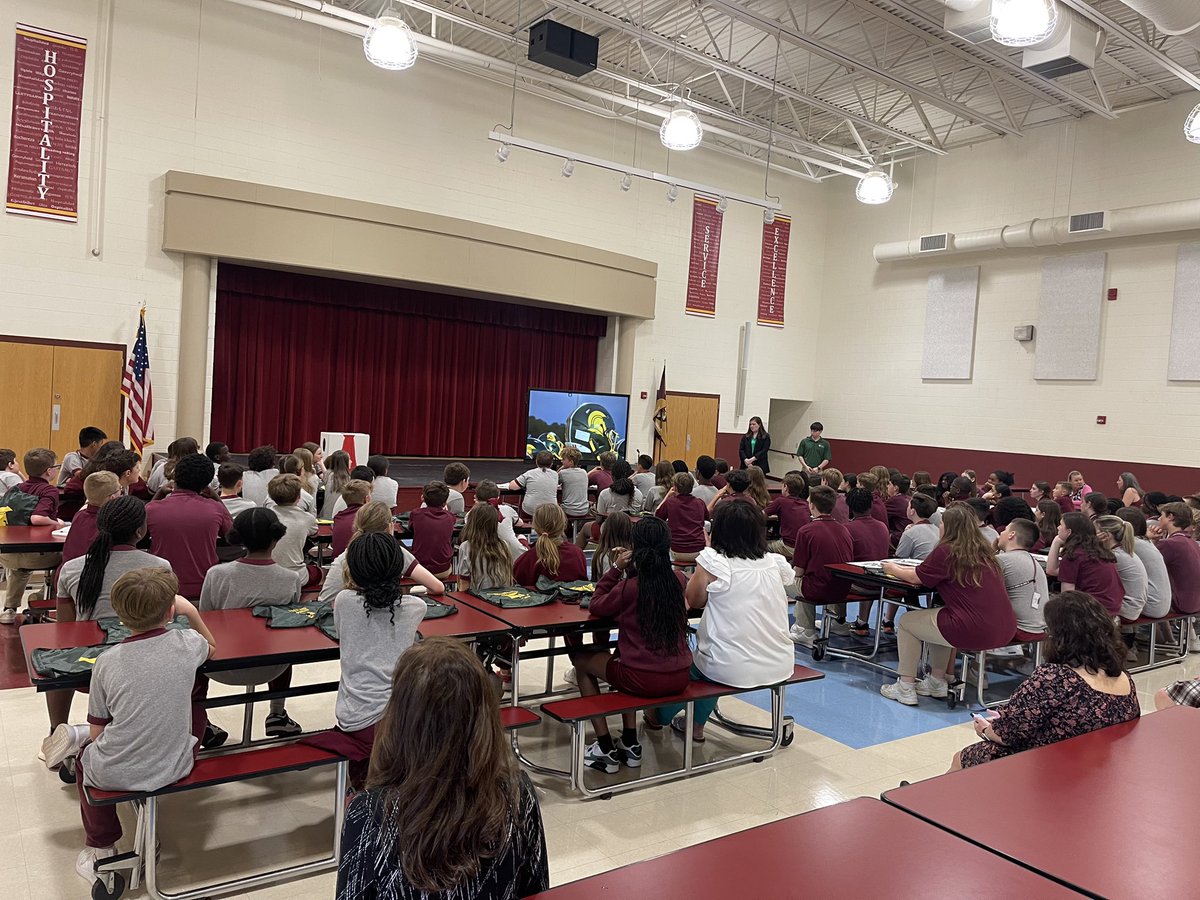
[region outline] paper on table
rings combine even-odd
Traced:
[[[69,524],[65,526],[52,532],[52,535],[56,537],[67,537],[70,529],[70,525]]]

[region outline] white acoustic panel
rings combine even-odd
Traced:
[[[1036,346],[1033,378],[1047,380],[1096,380],[1098,372],[1106,267],[1106,252],[1090,253],[1044,259],[1036,331]]]
[[[972,377],[974,344],[979,287],[979,267],[967,267],[933,272],[929,275],[921,378],[926,379],[949,379],[966,380]]]
[[[1182,244],[1178,251],[1175,281],[1171,335],[1168,366],[1168,379],[1175,381],[1200,381],[1200,243]]]

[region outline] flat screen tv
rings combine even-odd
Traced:
[[[563,448],[571,444],[580,450],[586,463],[593,464],[601,452],[612,449],[621,458],[625,458],[629,411],[629,395],[573,392],[531,389],[529,393],[526,458],[532,460],[539,451],[546,450],[560,460]]]

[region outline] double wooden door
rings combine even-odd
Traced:
[[[125,362],[125,349],[122,345],[81,344],[56,344],[27,339],[4,337],[0,339],[0,384],[4,385],[0,403],[0,446],[16,451],[18,464],[29,449],[47,447],[55,451],[60,461],[67,452],[78,449],[78,432],[85,426],[99,426],[112,440],[121,439],[123,398],[120,392]]]
[[[698,457],[704,455],[715,456],[720,396],[716,395],[667,392],[667,408],[666,439],[661,458],[669,460],[683,459],[692,469]]]

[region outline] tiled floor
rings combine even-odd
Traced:
[[[824,682],[793,687],[787,705],[798,722],[794,743],[769,760],[621,795],[607,801],[579,801],[557,780],[535,777],[546,827],[553,884],[569,881],[772,820],[857,796],[877,796],[901,781],[931,778],[945,771],[954,752],[975,739],[965,710],[950,712],[926,699],[917,713],[884,700],[876,693],[884,677],[861,667],[827,661],[819,666],[832,673]],[[333,775],[324,772],[296,774],[167,799],[162,805],[162,878],[169,889],[319,855],[331,839]],[[35,760],[46,727],[44,700],[27,688],[0,691],[0,828],[6,852],[0,855],[0,895],[9,900],[88,897],[88,888],[74,872],[73,861],[82,841],[75,793]],[[522,733],[522,745],[531,757],[565,768],[568,736],[565,726],[548,723]],[[247,894],[255,900],[330,898],[335,876],[329,873]],[[1153,708],[1152,691],[1172,680],[1200,671],[1200,656],[1191,656],[1188,663],[1137,676],[1144,711]],[[288,709],[308,730],[332,725],[332,696],[297,698]],[[679,757],[682,742],[667,731],[644,737],[645,773]],[[706,757],[747,743],[712,728],[708,742],[697,753]],[[722,701],[725,714],[746,721],[766,721],[766,713],[749,703]],[[296,683],[336,679],[336,665],[324,664],[299,669]],[[238,710],[221,709],[214,718],[233,733],[241,726]],[[536,664],[525,669],[528,690],[541,674]],[[78,697],[74,718],[83,716],[85,698]],[[797,661],[810,662],[803,651]]]

